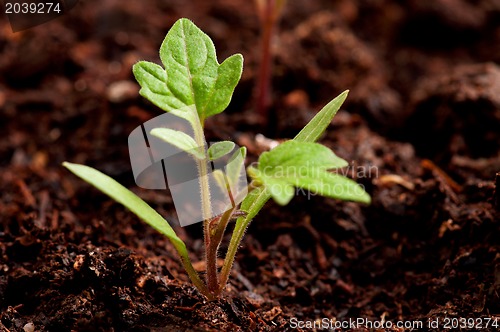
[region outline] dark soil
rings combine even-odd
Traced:
[[[236,331],[292,329],[291,318],[313,321],[320,318],[422,321],[447,317],[500,319],[500,4],[497,0],[379,1],[288,1],[275,45],[273,120],[264,131],[252,112],[252,89],[258,62],[258,20],[251,0],[137,1],[81,1],[69,14],[43,25],[13,35],[6,20],[0,24],[0,241],[0,329],[6,331]],[[245,56],[245,73],[227,112],[208,121],[207,132],[211,139],[235,139],[239,145],[247,145],[252,162],[267,146],[258,133],[277,140],[293,137],[321,106],[347,88],[351,95],[321,141],[352,163],[350,175],[364,185],[374,201],[368,206],[299,194],[287,208],[269,203],[250,227],[240,249],[230,282],[221,301],[207,302],[190,284],[171,245],[166,239],[118,205],[61,167],[65,160],[94,166],[131,188],[175,225],[176,218],[169,192],[140,190],[133,182],[127,147],[127,136],[136,126],[162,113],[139,96],[130,68],[139,58],[158,62],[157,50],[170,26],[180,17],[189,17],[214,39],[220,58],[239,52]],[[200,225],[176,229],[198,262],[203,256]],[[361,165],[372,170],[372,174],[356,174]]]

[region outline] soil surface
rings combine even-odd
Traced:
[[[423,321],[424,328],[414,330],[442,331],[445,318],[492,318],[500,325],[500,6],[499,0],[407,1],[289,0],[274,43],[273,102],[267,128],[260,125],[253,112],[252,92],[258,64],[259,24],[253,1],[233,0],[147,0],[139,1],[81,1],[69,14],[40,26],[13,34],[6,19],[0,23],[0,222],[0,331],[256,331],[293,330],[293,319],[312,322],[324,318],[342,321],[363,317],[375,321]],[[358,180],[373,197],[370,206],[299,194],[287,208],[269,203],[249,227],[223,298],[209,303],[190,284],[169,241],[117,204],[61,167],[63,160],[90,165],[110,175],[145,199],[172,223],[197,262],[203,258],[201,226],[177,227],[173,202],[167,191],[141,190],[133,182],[127,147],[127,135],[140,124],[162,113],[139,96],[130,68],[140,58],[158,62],[157,50],[169,27],[180,17],[188,17],[213,38],[221,60],[236,52],[246,57],[243,78],[226,113],[207,121],[207,137],[212,140],[231,138],[248,148],[251,163],[270,145],[258,133],[277,141],[293,137],[323,105],[347,88],[351,94],[321,141],[351,163],[347,175]],[[441,319],[439,327],[427,327],[427,321]],[[483,331],[498,331],[483,320]],[[462,331],[480,330],[477,324],[465,326]],[[380,330],[411,331],[394,327]]]

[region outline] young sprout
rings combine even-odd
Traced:
[[[286,4],[286,0],[255,0],[258,15],[261,25],[261,49],[259,71],[257,77],[257,83],[255,87],[256,91],[255,92],[256,112],[262,123],[266,124],[269,116],[268,114],[271,103],[271,80],[272,64],[271,43],[284,6]]]
[[[252,179],[252,189],[248,193],[239,186],[242,177],[239,170],[244,166],[245,148],[235,149],[235,144],[229,141],[217,142],[206,149],[203,131],[205,119],[223,111],[229,103],[242,72],[243,58],[238,53],[218,64],[212,40],[188,19],[180,19],[171,28],[160,48],[160,57],[163,67],[150,62],[141,61],[134,65],[133,72],[141,87],[140,94],[165,111],[186,121],[191,128],[191,134],[170,128],[155,128],[150,131],[151,135],[185,152],[196,164],[199,182],[199,203],[203,218],[206,272],[205,281],[201,278],[192,265],[185,245],[165,219],[135,194],[108,176],[91,167],[65,162],[64,166],[72,172],[130,210],[135,215],[166,236],[173,244],[189,277],[197,289],[210,300],[218,298],[226,285],[236,253],[248,225],[271,197],[279,204],[285,205],[293,198],[296,188],[302,188],[323,196],[366,203],[370,204],[370,197],[356,182],[328,171],[347,166],[347,162],[338,157],[325,146],[315,143],[327,127],[347,96],[348,90],[342,93],[323,108],[294,138],[261,155],[256,167],[248,167],[248,174]],[[236,220],[222,268],[218,271],[217,264],[218,250],[229,221]],[[220,213],[215,213],[212,185],[229,192],[232,204],[225,207]],[[211,169],[210,165],[230,155],[223,172]],[[209,181],[210,175],[215,181]]]

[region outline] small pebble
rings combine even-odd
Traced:
[[[35,327],[33,323],[31,322],[30,322],[26,324],[25,325],[23,328],[24,331],[27,332],[33,332],[35,331]]]
[[[138,95],[139,87],[138,85],[132,82],[128,81],[119,81],[111,84],[108,88],[106,93],[108,98],[111,102],[117,103],[132,99]]]

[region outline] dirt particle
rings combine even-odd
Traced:
[[[264,299],[262,296],[256,293],[248,291],[244,291],[246,292],[243,292],[243,295],[248,302],[253,306],[256,308],[260,308],[263,304],[265,300]]]
[[[106,93],[109,100],[114,103],[119,103],[137,97],[139,89],[138,85],[130,81],[119,81],[111,84],[108,88]]]
[[[280,307],[276,306],[270,310],[264,313],[264,317],[267,321],[271,321],[275,319],[277,317],[282,314],[282,310]]]
[[[28,322],[30,323],[25,324],[23,328],[24,332],[34,332],[35,330],[35,326],[32,322]]]
[[[76,271],[80,271],[80,270],[83,265],[85,260],[85,256],[83,255],[79,255],[77,256],[76,257],[73,266],[73,267]]]

